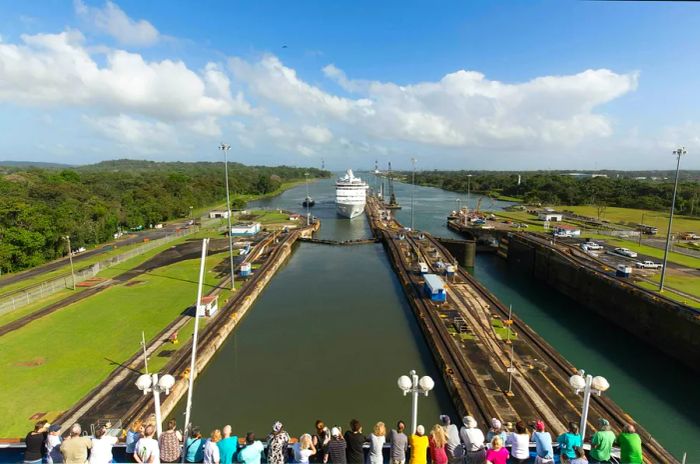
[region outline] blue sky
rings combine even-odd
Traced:
[[[246,163],[318,165],[323,157],[330,168],[367,167],[377,159],[403,168],[414,155],[422,168],[502,169],[577,168],[672,168],[671,150],[678,144],[689,147],[685,167],[700,169],[700,92],[696,91],[700,65],[700,4],[681,2],[472,1],[468,2],[145,2],[53,1],[37,2],[0,2],[0,145],[0,158],[83,163],[123,157],[163,160],[216,160],[216,145],[222,140],[232,144],[234,157]]]

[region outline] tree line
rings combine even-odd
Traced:
[[[221,203],[225,197],[224,163],[199,162],[195,163],[170,162],[166,163],[128,160],[115,160],[76,168],[48,169],[32,167],[0,167],[0,269],[3,273],[19,271],[65,255],[67,251],[63,236],[70,235],[73,248],[98,244],[111,240],[118,230],[145,227],[173,219],[188,217],[191,207],[195,209]],[[231,194],[259,195],[274,192],[285,182],[304,179],[304,173],[308,173],[310,178],[328,177],[331,173],[311,168],[248,166],[237,163],[229,163],[229,185]],[[233,200],[232,207],[243,208],[246,201],[239,198]]]
[[[457,192],[466,192],[469,187],[472,192],[495,196],[508,196],[522,199],[526,204],[567,205],[585,205],[608,206],[666,211],[671,207],[673,188],[673,175],[655,180],[630,177],[585,177],[554,173],[540,172],[523,174],[486,172],[471,173],[466,171],[428,171],[416,173],[416,183]],[[700,183],[692,173],[680,176],[675,209],[676,213],[692,216],[700,216]]]

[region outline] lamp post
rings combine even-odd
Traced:
[[[468,181],[467,198],[467,206],[469,209],[470,205],[470,183],[472,175],[473,174],[467,174]]]
[[[599,376],[586,375],[584,370],[580,370],[578,374],[572,375],[569,380],[570,385],[576,393],[583,392],[583,398],[581,420],[579,429],[582,439],[584,441],[591,394],[599,396],[604,392],[609,389],[610,385],[606,378]]]
[[[666,268],[671,238],[671,233],[674,209],[675,207],[676,194],[677,190],[679,174],[679,169],[681,156],[687,154],[685,147],[681,147],[673,151],[673,153],[677,158],[677,164],[672,201],[668,226],[666,242],[660,278],[659,292],[663,292],[665,278]]]
[[[411,203],[411,229],[413,232],[414,228],[414,206],[415,184],[415,174],[416,158],[412,157],[411,159],[412,167],[412,180]]]
[[[163,375],[159,380],[158,373],[152,374],[143,374],[139,376],[136,382],[137,388],[142,391],[146,396],[149,392],[153,392],[154,398],[155,408],[156,428],[158,437],[162,434],[162,423],[160,397],[160,393],[164,392],[167,396],[175,383],[175,378],[170,374]]]
[[[67,242],[69,260],[70,264],[72,280],[72,289],[76,291],[76,282],[72,257],[72,251],[71,246],[70,237],[71,236],[67,235],[63,237]]]
[[[306,188],[306,196],[305,200],[306,208],[306,225],[309,226],[310,222],[310,198],[309,193],[308,178],[309,174],[310,173],[306,172],[304,173]]]
[[[228,229],[227,233],[229,244],[229,254],[231,282],[231,290],[235,292],[234,279],[234,266],[232,242],[231,229],[231,217],[230,196],[229,192],[227,152],[231,150],[231,146],[222,142],[218,148],[224,152],[225,164],[225,181],[226,195],[227,209]]]
[[[428,376],[418,377],[415,370],[411,370],[408,376],[404,375],[399,378],[397,383],[399,388],[403,391],[404,396],[410,393],[412,394],[411,427],[411,434],[415,433],[416,427],[417,427],[418,401],[419,394],[423,394],[427,397],[429,393],[434,387],[434,382],[432,378]]]

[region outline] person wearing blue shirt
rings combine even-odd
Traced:
[[[255,440],[255,434],[252,432],[248,432],[246,436],[246,443],[240,450],[238,454],[238,461],[244,464],[260,464],[264,449],[264,445],[259,441]]]
[[[545,424],[541,420],[536,422],[535,427],[535,431],[532,436],[532,440],[536,446],[537,462],[542,464],[552,462],[553,464],[554,454],[552,444],[552,439],[550,433],[545,431]]]
[[[185,449],[185,454],[186,462],[191,463],[198,463],[203,461],[204,441],[202,437],[200,429],[198,427],[194,427],[191,432],[190,437],[186,438]]]
[[[223,435],[223,439],[218,442],[217,444],[220,454],[220,464],[232,464],[238,450],[238,438],[236,435],[232,435],[232,429],[230,425],[226,425],[222,430]]]
[[[582,446],[582,440],[580,435],[578,434],[579,428],[577,424],[573,422],[569,422],[568,431],[557,438],[557,441],[560,446],[560,455],[566,455],[570,459],[574,459],[576,455],[574,448]]]

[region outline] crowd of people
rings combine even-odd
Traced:
[[[506,423],[494,418],[484,432],[472,415],[463,417],[461,427],[453,424],[449,416],[442,415],[428,433],[423,425],[418,425],[412,433],[407,433],[405,422],[400,421],[389,431],[383,422],[376,423],[369,434],[364,434],[361,422],[354,418],[345,432],[338,426],[327,427],[323,421],[317,420],[312,434],[304,433],[297,439],[292,439],[280,421],[276,422],[263,442],[251,431],[241,441],[229,425],[214,430],[205,438],[198,427],[193,427],[186,438],[182,436],[174,419],[169,419],[164,430],[157,439],[155,424],[137,420],[130,425],[124,437],[127,461],[139,463],[181,462],[184,453],[185,462],[213,464],[259,464],[266,462],[273,464],[297,463],[344,464],[406,464],[407,455],[412,464],[470,464],[548,464],[558,462],[571,464],[610,463],[612,446],[616,444],[620,447],[620,463],[639,464],[643,462],[641,440],[632,425],[626,425],[617,436],[606,419],[599,419],[598,428],[590,439],[590,451],[586,453],[577,423],[569,422],[567,431],[553,439],[543,421]],[[119,439],[107,433],[111,424],[96,429],[93,437],[83,436],[80,424],[74,424],[65,438],[61,438],[60,427],[41,420],[26,437],[25,463],[100,464],[114,462],[112,448]],[[385,444],[388,449],[388,460],[384,454]]]

